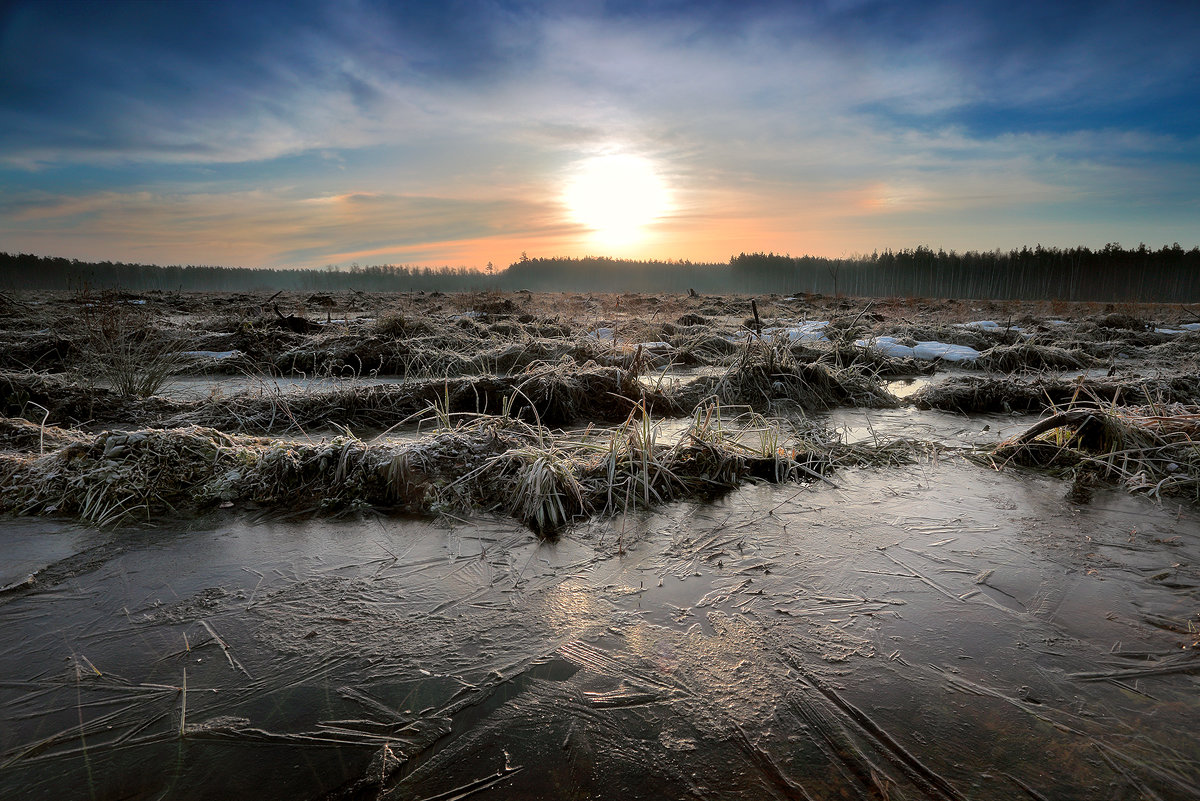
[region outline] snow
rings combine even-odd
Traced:
[[[809,341],[828,341],[825,331],[829,321],[809,321],[786,327],[773,327],[762,330],[764,335],[776,338],[786,337],[790,342]]]
[[[979,320],[970,322],[955,324],[956,327],[990,331],[1005,331],[1010,330],[1020,332],[1024,329],[1017,326],[1008,325],[1002,326],[996,322],[991,320]]]
[[[807,341],[828,341],[825,331],[829,321],[808,321],[789,326],[768,327],[761,330],[764,338],[775,339],[786,339],[792,343]],[[748,331],[739,331],[734,339],[744,340],[752,333]]]
[[[890,356],[901,358],[910,358],[931,361],[940,359],[946,361],[957,362],[974,361],[982,354],[973,348],[966,346],[933,341],[918,342],[914,347],[900,344],[894,337],[882,336],[871,340],[858,340],[855,344],[861,347],[873,347]]]
[[[1155,333],[1170,334],[1179,334],[1200,331],[1200,323],[1188,323],[1181,324],[1177,327],[1169,328],[1154,328]]]

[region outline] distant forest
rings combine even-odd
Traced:
[[[1114,243],[1101,249],[1025,247],[1019,250],[957,253],[923,247],[836,259],[768,253],[739,254],[723,264],[682,261],[645,261],[599,257],[573,258],[523,258],[493,275],[463,267],[428,268],[402,265],[356,266],[346,269],[276,269],[199,266],[162,266],[109,262],[94,263],[25,254],[0,253],[0,290],[111,288],[180,291],[256,291],[286,289],[310,291],[435,291],[506,290],[620,292],[803,293],[876,297],[936,297],[1089,301],[1200,302],[1200,247],[1185,250],[1177,244],[1154,251],[1144,245],[1128,250]]]

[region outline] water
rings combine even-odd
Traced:
[[[285,523],[226,518],[104,534],[42,521],[5,521],[0,544],[33,580],[0,596],[0,797],[43,798],[275,798],[586,797],[704,797],[1079,798],[1196,797],[1200,771],[1193,625],[1198,611],[1200,520],[1194,510],[1100,491],[1091,506],[1070,506],[1058,480],[990,471],[950,458],[902,469],[839,473],[831,485],[750,485],[706,503],[677,503],[651,513],[583,524],[546,543],[503,519],[478,518],[456,525],[402,518]]]

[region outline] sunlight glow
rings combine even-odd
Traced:
[[[651,162],[643,158],[627,155],[608,155],[591,158],[580,163],[564,189],[563,200],[573,220],[593,230],[596,241],[604,246],[618,246],[636,243],[642,239],[644,227],[663,217],[670,208],[669,192]]]

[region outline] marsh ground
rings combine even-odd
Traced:
[[[545,295],[52,295],[3,298],[4,509],[0,587],[0,788],[5,796],[122,798],[257,797],[267,798],[656,797],[747,798],[1184,798],[1200,796],[1200,741],[1195,736],[1200,527],[1186,442],[1172,440],[1161,470],[1151,457],[1104,473],[1097,453],[1058,428],[1059,448],[1076,456],[1030,471],[996,448],[1052,413],[1075,407],[1186,432],[1196,401],[1197,315],[1176,307],[757,297],[758,327],[748,298]],[[104,324],[170,356],[162,386],[146,397],[116,391],[103,373]],[[905,348],[935,341],[981,354],[962,362],[914,359]],[[520,496],[539,475],[549,483],[548,505],[529,507]]]

